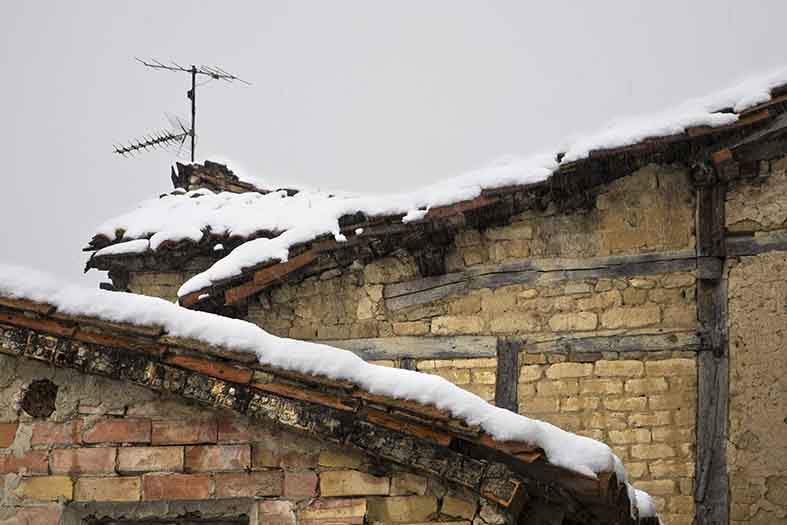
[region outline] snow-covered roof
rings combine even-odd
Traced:
[[[283,370],[349,382],[372,394],[433,406],[472,426],[477,426],[497,441],[525,443],[542,449],[550,463],[586,476],[594,477],[603,472],[614,472],[620,482],[626,479],[622,463],[607,445],[592,439],[567,432],[551,424],[514,413],[494,406],[440,377],[413,371],[372,365],[350,352],[321,344],[277,337],[250,323],[207,313],[189,310],[161,299],[133,294],[96,290],[61,284],[48,275],[24,268],[0,264],[0,305],[4,304],[3,299],[20,299],[51,305],[59,316],[78,316],[150,328],[155,327],[170,337],[196,341],[224,350],[254,354],[260,364]],[[643,517],[653,513],[652,503],[646,494],[630,489],[631,501],[637,501]]]
[[[206,189],[186,192],[181,190],[141,203],[136,209],[107,221],[97,228],[95,238],[104,240],[91,246],[98,249],[93,258],[154,251],[185,241],[198,242],[212,236],[240,239],[245,241],[203,272],[191,278],[180,288],[178,295],[182,298],[238,276],[250,268],[287,261],[292,247],[331,234],[338,241],[346,240],[340,226],[341,218],[360,213],[367,217],[398,216],[402,222],[419,221],[432,209],[478,198],[484,191],[500,187],[529,185],[542,182],[595,152],[613,150],[652,141],[658,137],[689,138],[711,132],[719,132],[761,118],[756,113],[778,93],[781,100],[787,79],[787,68],[767,74],[756,77],[708,96],[692,99],[676,107],[659,113],[614,120],[595,132],[576,139],[562,148],[525,158],[511,157],[414,191],[382,196],[335,194],[304,190],[295,194],[282,190],[269,193],[215,193]]]

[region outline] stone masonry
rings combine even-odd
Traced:
[[[385,523],[449,522],[461,525],[503,523],[496,506],[456,487],[450,488],[434,480],[381,463],[378,459],[256,422],[252,424],[232,413],[203,407],[166,394],[158,394],[133,385],[0,355],[0,522],[4,525],[54,525],[69,512],[70,503],[120,513],[114,518],[134,518],[135,514],[122,514],[123,502],[151,503],[174,500],[203,501],[202,512],[221,508],[226,498],[241,498],[247,505],[252,524]],[[55,412],[46,420],[34,419],[18,409],[15,397],[31,378],[48,378],[60,386]]]

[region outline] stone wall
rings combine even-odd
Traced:
[[[247,319],[276,334],[301,339],[331,340],[357,338],[462,334],[494,334],[584,332],[646,327],[693,328],[695,324],[693,274],[678,274],[627,279],[585,279],[572,281],[558,272],[544,274],[536,283],[495,289],[481,289],[410,308],[393,308],[384,300],[385,286],[419,278],[414,258],[402,253],[344,269],[332,269],[293,284],[283,284],[250,301]],[[447,267],[453,273],[484,264],[509,262],[531,258],[580,258],[688,250],[694,247],[693,217],[695,200],[685,170],[651,166],[610,184],[596,195],[594,208],[585,211],[559,212],[553,203],[542,211],[519,214],[508,227],[461,231],[447,251]]]
[[[243,418],[130,385],[0,355],[0,522],[4,525],[53,525],[82,512],[129,519],[176,518],[180,505],[157,506],[156,502],[177,501],[201,502],[200,511],[220,517],[223,508],[240,509],[251,518],[250,523],[303,524],[332,523],[418,523],[439,521],[466,524],[503,523],[496,507],[469,494],[370,457],[261,424],[248,425]],[[48,379],[59,386],[54,412],[48,417],[34,419],[18,406],[24,389],[33,379]]]
[[[602,441],[610,445],[625,465],[628,474],[635,486],[651,494],[664,524],[692,524],[693,512],[692,482],[694,471],[696,400],[696,359],[692,352],[605,352],[601,355],[576,356],[572,361],[565,354],[524,352],[520,356],[518,393],[519,412],[554,424],[564,429]]]
[[[764,524],[787,523],[787,396],[787,355],[784,345],[787,322],[787,251],[774,251],[758,255],[729,260],[727,282],[730,373],[729,434],[727,445],[727,463],[730,479],[731,522],[735,524]],[[728,230],[735,234],[752,234],[756,237],[764,234],[784,232],[787,225],[787,157],[761,162],[756,178],[729,184],[726,205],[726,221]]]
[[[733,523],[752,523],[760,524],[787,523],[787,408],[787,352],[785,348],[785,329],[787,325],[787,252],[775,252],[754,257],[745,257],[731,268],[729,276],[730,423],[727,456],[731,490],[731,519]]]

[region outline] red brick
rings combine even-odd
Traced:
[[[93,478],[79,478],[76,483],[74,497],[78,501],[139,501],[141,484],[139,477],[115,477]]]
[[[20,525],[59,525],[62,513],[61,507],[17,507],[14,515],[15,521],[13,523]]]
[[[151,442],[155,445],[217,443],[217,422],[212,419],[208,420],[186,420],[164,421],[153,421]]]
[[[215,497],[221,497],[231,498],[238,497],[254,497],[277,496],[282,495],[283,475],[281,471],[270,470],[272,471],[261,471],[249,473],[219,473],[214,476],[215,488]]]
[[[34,451],[29,451],[20,456],[10,453],[0,455],[0,474],[15,473],[19,473],[23,471],[30,474],[44,474],[48,473],[48,459],[47,452],[43,450],[36,450]]]
[[[218,441],[221,443],[244,443],[264,441],[271,441],[276,439],[267,429],[261,426],[254,425],[240,418],[221,418],[218,422]]]
[[[313,497],[317,495],[317,490],[318,478],[315,472],[311,471],[306,471],[302,472],[285,472],[284,483],[284,490],[283,495],[286,497]]]
[[[176,355],[165,358],[165,362],[201,373],[229,381],[239,383],[249,383],[252,376],[252,370],[213,360],[182,355]]]
[[[50,466],[53,474],[89,474],[110,473],[114,473],[116,450],[115,448],[79,448],[75,449],[52,449],[50,459]]]
[[[32,429],[31,446],[44,445],[62,445],[79,443],[82,426],[82,420],[74,420],[63,423],[45,422],[34,422]]]
[[[187,471],[209,471],[232,470],[242,470],[250,467],[250,449],[249,445],[221,445],[219,446],[187,446],[185,452],[185,467]]]
[[[123,447],[118,450],[118,472],[149,472],[153,471],[170,472],[179,472],[183,470],[183,447],[175,446],[167,447]]]
[[[6,448],[10,446],[14,441],[18,425],[18,423],[15,422],[11,423],[0,423],[0,448]]]
[[[187,499],[204,499],[208,498],[209,492],[209,475],[203,474],[192,475],[190,474],[150,474],[143,477],[143,499],[148,500]]]
[[[98,422],[91,428],[84,432],[83,439],[85,443],[143,443],[150,442],[151,436],[151,424],[149,420],[137,419],[107,419]]]

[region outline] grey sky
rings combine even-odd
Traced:
[[[111,154],[112,144],[167,126],[163,112],[187,114],[187,75],[147,70],[132,60],[134,56],[173,59],[185,64],[216,64],[254,82],[253,87],[231,86],[215,81],[198,90],[198,160],[224,158],[238,172],[289,185],[388,193],[450,176],[505,154],[526,154],[554,148],[570,135],[595,128],[611,117],[655,110],[722,87],[749,74],[784,65],[786,1],[557,1],[417,1],[205,2],[182,1],[70,2],[3,2],[0,6],[0,57],[3,81],[0,85],[0,154],[3,183],[0,187],[0,260],[47,270],[69,280],[97,283],[99,276],[81,277],[85,255],[80,252],[97,224],[136,205],[138,201],[170,190],[169,169],[172,153],[150,153],[127,161]]]

